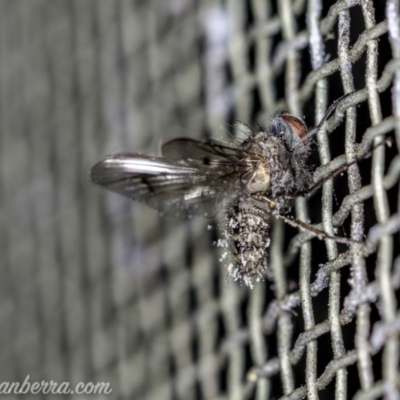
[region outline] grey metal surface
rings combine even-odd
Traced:
[[[0,0],[0,382],[22,381],[30,374],[30,381],[111,382],[113,394],[97,398],[140,399],[219,399],[316,398],[399,399],[399,321],[398,292],[400,284],[398,185],[400,170],[400,21],[399,0],[296,1],[236,0],[195,2],[188,0]],[[238,134],[234,121],[266,125],[276,110],[286,110],[305,119],[310,127],[318,123],[333,99],[351,92],[316,137],[316,153],[322,166],[315,171],[316,180],[369,151],[388,135],[394,138],[392,147],[380,146],[373,151],[372,158],[351,166],[342,178],[327,182],[312,199],[298,199],[294,213],[329,233],[346,234],[356,241],[370,241],[367,249],[356,243],[348,248],[331,241],[322,244],[308,232],[297,233],[278,222],[274,228],[269,258],[274,282],[264,281],[251,290],[226,280],[226,270],[212,241],[217,233],[206,229],[209,221],[199,220],[188,222],[159,217],[154,211],[99,189],[88,181],[89,167],[105,155],[119,151],[156,152],[161,141],[176,136],[221,138],[227,131]]]

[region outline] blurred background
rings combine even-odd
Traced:
[[[400,21],[398,0],[331,1],[313,0],[0,0],[0,382],[45,381],[111,383],[112,394],[91,397],[119,399],[275,399],[285,395],[293,399],[399,398],[399,333],[398,288],[400,284],[398,191],[400,131]],[[337,226],[337,235],[363,241],[369,238],[369,250],[322,242],[277,222],[270,251],[271,278],[252,289],[226,279],[227,271],[214,244],[218,237],[217,221],[187,221],[159,216],[155,211],[93,185],[89,179],[89,168],[108,154],[124,151],[158,154],[161,142],[176,136],[204,139],[238,135],[238,120],[253,127],[266,126],[277,111],[288,111],[315,127],[335,98],[355,91],[316,138],[310,165],[328,164],[318,172],[321,177],[382,141],[382,133],[392,138],[392,147],[379,146],[371,157],[356,164],[308,201],[298,200],[294,214],[328,231]],[[39,393],[34,399],[56,397]]]

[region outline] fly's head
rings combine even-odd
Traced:
[[[278,116],[272,119],[269,131],[270,135],[278,137],[285,146],[288,151],[296,156],[301,157],[308,154],[309,150],[309,141],[306,137],[308,129],[303,120],[286,113],[276,115]]]

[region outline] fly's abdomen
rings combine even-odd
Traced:
[[[228,265],[228,275],[235,280],[243,280],[246,285],[252,287],[254,282],[264,278],[264,273],[267,268],[268,254],[267,250],[269,246],[270,242],[269,232],[270,228],[270,223],[269,216],[250,202],[246,202],[238,200],[231,204],[227,210],[225,220],[225,234],[228,248],[231,254],[231,259]]]

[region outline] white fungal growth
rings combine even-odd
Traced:
[[[252,289],[255,283],[264,279],[264,274],[267,269],[267,250],[270,244],[269,231],[270,227],[269,216],[250,203],[243,203],[237,200],[228,208],[226,216],[226,221],[223,233],[226,239],[221,239],[217,242],[223,244],[218,247],[227,247],[230,251],[229,253],[231,262],[227,265],[228,275],[235,281],[242,281]],[[224,253],[220,260],[225,260],[228,254]]]
[[[216,246],[217,247],[221,247],[228,248],[229,246],[227,240],[223,239],[218,239]]]
[[[220,262],[224,261],[227,256],[228,256],[228,252],[226,251],[223,253],[222,254],[219,260]]]

